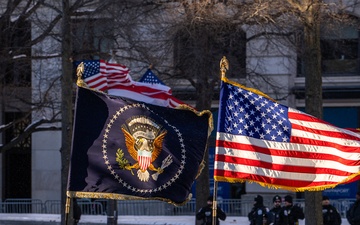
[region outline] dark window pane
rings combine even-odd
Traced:
[[[190,74],[185,71],[190,69],[193,74],[194,70],[189,68],[194,68],[194,63],[198,62],[200,66],[200,62],[204,67],[204,63],[209,72],[214,71],[218,71],[219,67],[213,68],[215,64],[217,66],[219,65],[212,62],[219,62],[223,56],[226,56],[230,63],[230,67],[226,74],[227,77],[234,77],[241,78],[246,77],[246,33],[240,29],[237,29],[236,26],[229,26],[229,30],[224,30],[220,33],[209,31],[200,26],[199,26],[197,31],[187,32],[189,31],[179,31],[174,44],[174,62],[180,74]],[[204,58],[208,55],[208,59]]]
[[[13,32],[9,33],[5,32],[0,35],[5,36],[10,36],[10,44],[9,48],[10,56],[9,60],[4,62],[4,82],[7,86],[24,87],[31,87],[31,49],[29,43],[31,40],[31,24],[26,21],[17,21],[16,23],[12,22],[11,27],[13,27]]]
[[[72,32],[73,36],[73,47],[75,56],[78,60],[87,59],[104,59],[108,57],[110,51],[113,47],[114,38],[112,26],[112,20],[108,19],[90,19],[84,20],[78,19],[73,21],[73,28]]]
[[[321,29],[321,57],[322,55],[321,63],[321,67],[323,76],[353,76],[358,75],[360,71],[359,58],[359,32],[356,26],[352,25],[352,22],[357,21],[357,18],[351,18],[347,21],[340,22],[338,21],[324,23]],[[299,54],[298,60],[297,67],[298,76],[304,76],[303,72],[302,63],[302,58],[307,56]],[[303,38],[299,38],[298,46],[301,50],[303,45],[301,42]]]

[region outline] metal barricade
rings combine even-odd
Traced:
[[[45,209],[44,213],[51,214],[60,214],[61,212],[61,201],[59,200],[48,200],[44,202],[44,209]]]
[[[6,199],[2,204],[4,214],[5,213],[44,213],[44,210],[42,201],[38,199]]]
[[[165,215],[196,215],[196,199],[192,199],[182,206],[175,206],[162,201],[152,200],[121,200],[117,201],[117,207],[118,215]],[[37,199],[7,199],[2,202],[0,200],[0,213],[36,213],[61,214],[61,200],[48,200],[43,203]],[[218,206],[222,208],[228,216],[246,216],[251,211],[254,202],[252,200],[236,199],[222,199],[218,201]],[[106,215],[106,209],[108,200],[104,199],[77,199],[78,205],[80,206],[83,215]],[[346,218],[346,212],[350,207],[354,203],[355,199],[337,199],[335,200],[331,200],[331,204],[337,208],[343,218]],[[298,204],[303,208],[304,212],[306,208],[304,199],[295,199],[293,204]],[[272,208],[272,202],[267,200],[263,202],[267,208]]]

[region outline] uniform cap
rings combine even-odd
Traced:
[[[286,202],[293,203],[293,200],[291,196],[290,195],[286,195],[284,199]]]
[[[281,197],[279,195],[275,195],[273,198],[273,202],[278,201],[282,202],[281,201]]]
[[[256,203],[257,204],[258,204],[262,205],[263,203],[263,197],[261,195],[257,195],[254,199],[254,200]]]

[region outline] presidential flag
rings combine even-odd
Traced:
[[[176,109],[161,107],[108,95],[104,93],[94,91],[86,88],[78,87],[76,102],[73,137],[67,192],[68,197],[89,198],[128,199],[156,199],[179,205],[186,203],[191,197],[191,186],[201,170],[208,137],[212,129],[212,115],[210,111],[198,112],[194,110]]]
[[[221,86],[220,103],[217,132],[214,177],[215,181],[236,182],[246,181],[255,182],[267,187],[287,189],[291,191],[320,190],[333,187],[340,184],[359,179],[360,163],[360,135],[349,130],[336,127],[324,121],[292,108],[279,104],[259,91],[247,88],[241,85],[223,78]]]

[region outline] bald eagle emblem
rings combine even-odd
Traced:
[[[167,133],[168,132],[150,118],[143,116],[136,116],[129,119],[120,127],[124,135],[126,147],[129,154],[136,163],[132,165],[125,159],[122,150],[118,148],[116,161],[117,161],[121,169],[131,170],[136,169],[139,180],[147,182],[150,178],[149,170],[154,172],[151,177],[155,180],[157,180],[158,175],[162,173],[166,167],[172,163],[172,159],[170,155],[163,160],[161,167],[156,168],[153,164],[160,154],[162,150],[163,141]]]

